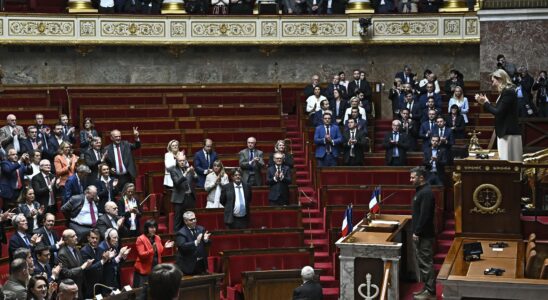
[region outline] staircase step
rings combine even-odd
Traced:
[[[329,243],[328,239],[316,239],[310,240],[305,238],[304,243],[310,245],[312,242],[312,244],[317,245],[327,245]]]
[[[438,239],[443,240],[453,240],[455,236],[455,231],[453,230],[445,230],[438,235]]]
[[[445,222],[445,229],[448,230],[455,230],[455,220],[453,219],[446,219]]]
[[[440,252],[446,253],[448,252],[450,247],[452,243],[452,240],[438,240],[437,243],[437,250],[438,254]]]
[[[311,215],[317,215],[321,213],[322,212],[318,209],[306,208],[308,209],[302,209],[302,211],[303,215],[309,216],[308,215],[310,214]],[[315,216],[318,217],[320,216]]]
[[[321,257],[322,258],[329,258],[329,252],[316,251],[315,253],[314,251],[314,257],[317,258]]]
[[[306,236],[315,235],[324,235],[327,233],[322,229],[305,229],[304,231],[304,235]]]
[[[434,255],[434,263],[437,264],[442,264],[447,254],[448,253],[438,253]]]
[[[301,186],[302,185],[310,185],[311,183],[310,179],[297,179],[296,181],[297,185]]]
[[[315,194],[315,192],[314,188],[306,186],[304,187],[300,187],[299,190],[307,194],[307,195],[314,194]]]
[[[317,203],[317,199],[316,201],[315,197],[308,197],[300,196],[299,199],[299,203],[302,205],[306,205],[315,204]]]
[[[337,299],[339,295],[339,288],[323,288],[322,291],[324,296],[323,298],[324,300]]]
[[[318,224],[323,224],[323,218],[303,218],[302,221],[303,224],[309,224],[307,223]]]

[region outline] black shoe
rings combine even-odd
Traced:
[[[423,293],[427,290],[424,288],[418,291],[414,292],[413,293],[414,297],[415,296]]]

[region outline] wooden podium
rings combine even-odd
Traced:
[[[486,236],[493,238],[521,238],[520,204],[521,192],[521,179],[522,163],[505,161],[504,160],[467,158],[460,160],[455,160],[454,187],[455,229],[457,236],[479,237]]]

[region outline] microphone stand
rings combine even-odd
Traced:
[[[111,293],[116,289],[112,287],[110,287],[100,283],[96,283],[95,285],[94,283],[93,290],[93,299],[96,300],[97,300],[96,289],[97,285],[98,286],[109,289],[111,292]]]

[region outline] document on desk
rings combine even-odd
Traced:
[[[398,221],[379,220],[372,220],[371,223],[371,225],[398,225],[399,227],[400,222]]]
[[[493,250],[491,251],[500,252],[504,251],[504,248],[496,248],[495,247],[491,248]]]

